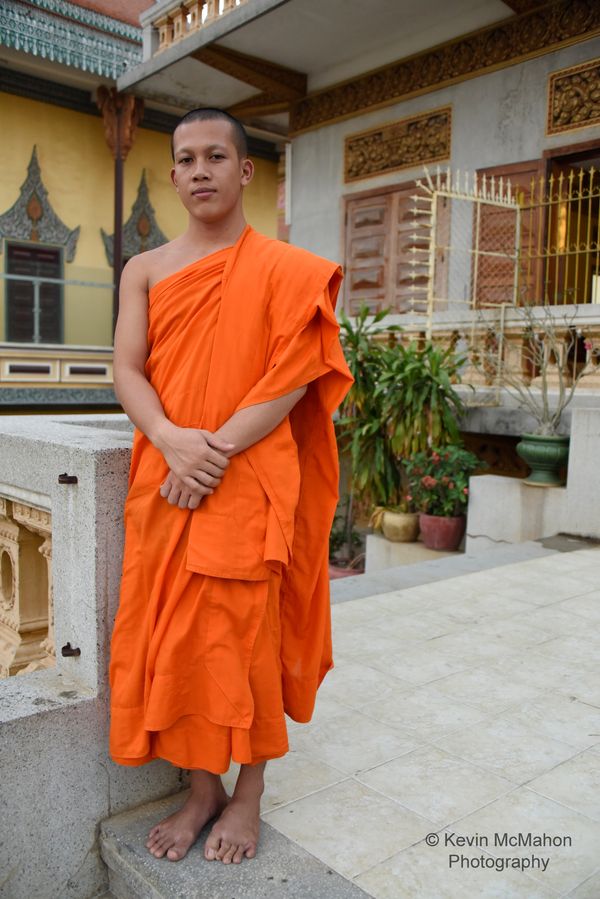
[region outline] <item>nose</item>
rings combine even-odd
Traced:
[[[193,180],[206,180],[209,176],[209,175],[203,160],[197,160],[193,175]]]

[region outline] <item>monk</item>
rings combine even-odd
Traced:
[[[243,126],[221,109],[197,109],[185,115],[174,129],[172,182],[190,218],[186,232],[173,241],[131,259],[123,270],[114,357],[115,390],[135,428],[125,518],[125,540],[120,602],[111,643],[111,758],[122,765],[139,766],[159,757],[191,772],[191,791],[183,808],[151,829],[146,846],[157,859],[182,860],[207,822],[214,821],[203,850],[206,859],[235,864],[256,854],[266,760],[283,756],[288,750],[285,714],[297,721],[310,721],[319,684],[332,665],[328,579],[328,537],[338,497],[338,464],[332,415],[353,382],[340,347],[334,310],[341,277],[339,266],[298,248],[259,235],[244,220],[242,194],[254,175]],[[231,798],[221,780],[233,760],[242,766]]]

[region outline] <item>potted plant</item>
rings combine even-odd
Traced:
[[[347,360],[355,381],[342,408],[339,424],[341,446],[349,450],[352,473],[352,487],[360,502],[375,507],[369,523],[391,540],[414,541],[418,534],[418,520],[404,465],[405,459],[433,444],[440,445],[459,441],[458,419],[463,412],[463,404],[453,386],[464,360],[455,356],[452,348],[440,349],[431,343],[402,345],[397,338],[398,326],[380,327],[387,311],[377,313],[368,323],[369,309],[363,305],[354,323],[342,314],[342,338]]]
[[[536,306],[526,304],[510,311],[519,325],[522,336],[519,365],[509,365],[506,358],[507,342],[503,328],[496,330],[488,325],[482,345],[477,347],[472,357],[474,365],[500,384],[533,419],[536,425],[531,433],[524,433],[516,451],[532,470],[524,482],[533,486],[555,487],[563,484],[561,473],[568,459],[569,437],[560,433],[563,412],[572,400],[576,389],[582,379],[596,370],[598,363],[598,352],[576,325],[577,308],[567,310],[545,305]]]
[[[421,534],[424,545],[430,549],[452,551],[458,549],[465,531],[466,517],[464,513],[468,500],[469,489],[468,485],[469,475],[481,465],[477,457],[459,445],[450,445],[419,452],[405,463],[413,497],[420,512],[419,519]]]

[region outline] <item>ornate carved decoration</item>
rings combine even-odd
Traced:
[[[168,239],[157,224],[154,208],[150,202],[145,173],[143,169],[136,199],[132,207],[131,213],[123,229],[123,257],[128,259],[132,256],[164,244]],[[104,230],[100,228],[108,262],[112,267],[113,259],[114,235],[107,234]]]
[[[589,62],[553,73],[549,78],[548,116],[547,131],[550,134],[592,126],[600,123],[600,58]]]
[[[28,169],[27,177],[21,187],[19,198],[12,207],[0,216],[0,236],[13,240],[34,241],[64,247],[66,261],[72,262],[75,254],[80,227],[71,230],[62,222],[53,209],[48,199],[48,193],[42,182],[36,147],[34,146]]]
[[[292,103],[290,115],[290,132],[295,134],[387,105],[510,65],[572,43],[587,39],[600,32],[600,4],[595,0],[557,0],[547,5],[428,50],[313,94]]]
[[[451,137],[451,107],[446,107],[384,125],[347,137],[345,141],[344,174],[346,182],[353,181],[422,164],[450,159]]]
[[[127,69],[131,68],[142,61],[142,34],[141,29],[87,9],[65,0],[29,0],[25,3],[14,0],[2,0],[0,7],[0,44],[34,56],[73,67],[108,78],[115,79]]]
[[[51,513],[47,510],[16,501],[0,498],[0,677],[24,673],[55,665],[53,622]]]
[[[144,106],[143,100],[130,94],[119,93],[115,87],[108,88],[102,84],[97,91],[97,104],[103,115],[106,141],[115,159],[118,152],[121,159],[125,161],[134,141],[137,127],[143,116]]]

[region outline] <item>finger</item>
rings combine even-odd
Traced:
[[[172,486],[167,498],[168,503],[172,505],[178,505],[179,499],[181,492],[181,488],[174,486]]]
[[[205,461],[211,463],[216,466],[220,469],[226,469],[229,464],[229,457],[211,448],[207,452]]]
[[[186,488],[192,493],[196,495],[203,496],[211,494],[214,492],[212,488],[200,483],[200,482],[193,477],[187,476],[181,479],[182,488]]]
[[[217,487],[221,482],[224,472],[221,472],[220,477],[214,477],[202,469],[197,468],[192,471],[190,476],[200,484],[207,487]]]
[[[188,503],[188,508],[192,510],[198,508],[203,497],[191,494]]]
[[[221,479],[224,475],[225,469],[217,466],[213,463],[207,460],[206,460],[201,463],[202,467],[200,470],[209,475]]]
[[[210,446],[217,450],[221,450],[223,452],[229,452],[234,448],[234,444],[221,438],[210,432],[204,432],[205,439]]]
[[[188,508],[188,504],[190,499],[191,494],[189,490],[183,489],[180,494],[179,499],[177,504],[179,508],[184,509]]]

